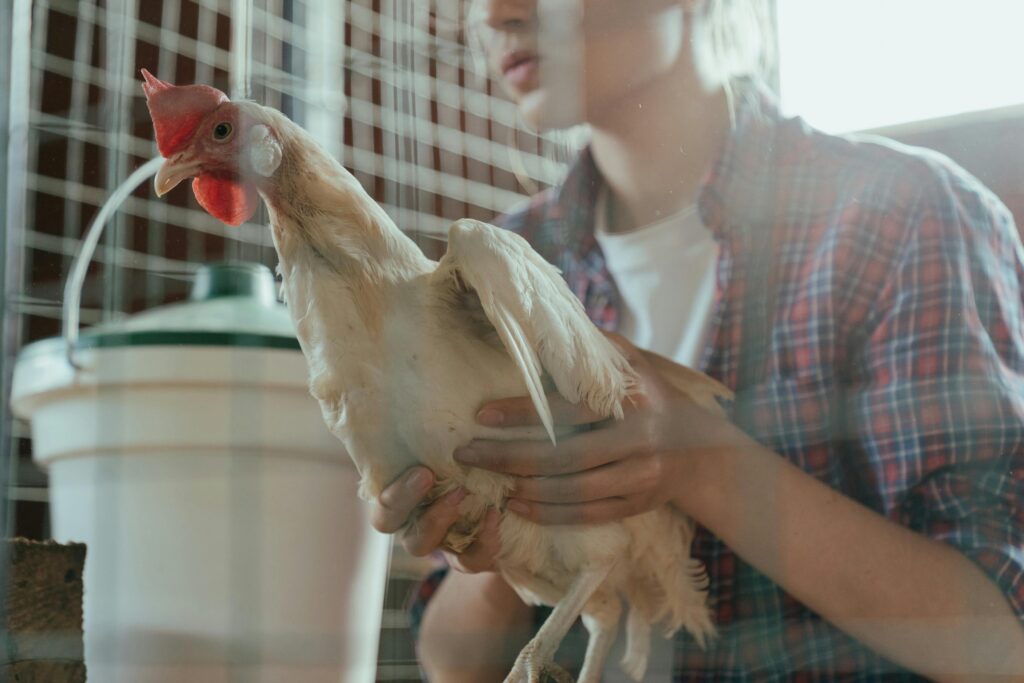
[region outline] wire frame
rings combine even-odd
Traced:
[[[14,37],[9,53],[10,136],[5,165],[6,227],[3,269],[3,369],[5,398],[15,354],[28,342],[59,334],[63,283],[85,227],[113,188],[156,152],[140,82],[141,67],[172,83],[206,83],[278,108],[314,133],[352,172],[402,228],[417,236],[443,232],[452,220],[465,216],[487,220],[523,201],[528,191],[556,182],[564,170],[554,144],[521,129],[514,106],[500,97],[465,46],[465,0],[104,0],[14,0],[2,14]],[[159,200],[147,183],[131,196],[107,230],[86,278],[81,315],[84,326],[117,318],[185,297],[193,271],[203,262],[237,259],[276,265],[264,212],[240,228],[227,228],[202,211],[186,191]],[[12,418],[5,400],[2,417],[4,462],[7,466],[8,530],[33,538],[48,537],[46,476],[32,462],[28,426]],[[419,680],[401,606],[419,567],[408,563],[396,566],[387,600],[378,681]],[[239,35],[247,41],[244,57],[237,50]],[[420,244],[436,254],[434,240]]]

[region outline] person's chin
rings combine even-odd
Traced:
[[[553,97],[542,87],[520,96],[518,103],[519,109],[524,120],[530,129],[540,133],[570,128],[584,122],[580,103],[573,101],[569,101],[564,97]]]

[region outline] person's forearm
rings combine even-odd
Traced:
[[[524,604],[512,589],[498,574],[486,573],[471,575],[450,571],[426,607],[417,648],[419,659],[430,681],[449,683],[501,683],[511,668],[516,656],[532,635],[533,608]]]
[[[906,529],[837,492],[745,437],[737,436],[735,447],[696,456],[694,474],[701,486],[688,485],[686,490],[701,492],[676,504],[708,528],[743,558],[778,583],[785,590],[843,630],[891,660],[940,681],[981,680],[990,675],[999,680],[1024,680],[1024,630],[1001,591],[971,560],[949,546]]]

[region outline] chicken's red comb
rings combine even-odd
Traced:
[[[144,67],[141,71],[144,80],[143,87],[155,132],[157,145],[162,156],[169,157],[181,149],[190,140],[201,121],[211,112],[229,99],[223,92],[207,85],[176,86],[156,78]]]

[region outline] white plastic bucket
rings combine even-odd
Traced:
[[[252,298],[221,293],[207,300],[140,317],[136,322],[83,335],[77,370],[68,363],[59,339],[28,346],[16,365],[12,401],[16,413],[31,420],[34,459],[49,470],[53,537],[59,541],[85,541],[85,647],[89,680],[101,683],[227,682],[366,683],[373,681],[390,542],[369,527],[366,505],[356,497],[358,475],[340,443],[325,429],[317,403],[308,395],[305,363],[300,351],[272,338],[284,319],[279,308],[254,314]],[[171,331],[169,338],[194,342],[161,345],[161,333]]]

